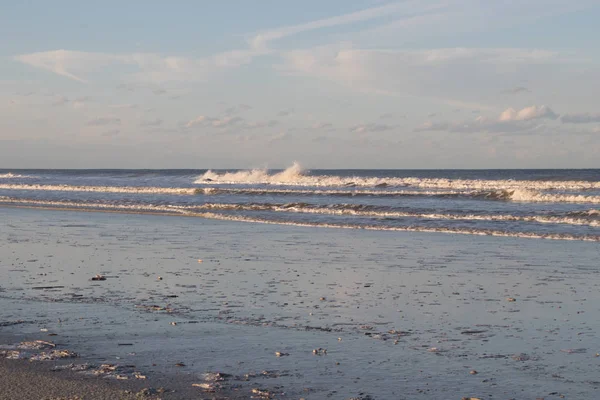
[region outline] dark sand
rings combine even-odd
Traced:
[[[108,400],[121,399],[125,400],[132,399],[142,399],[175,398],[164,395],[147,395],[143,392],[146,382],[105,380],[74,373],[70,371],[51,371],[51,364],[30,362],[25,360],[8,360],[0,358],[0,399],[5,400],[61,399]]]

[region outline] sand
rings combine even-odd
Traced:
[[[60,399],[79,400],[111,400],[120,399],[124,400],[145,398],[146,399],[158,399],[157,395],[145,395],[143,390],[145,386],[140,382],[127,382],[97,379],[68,371],[51,371],[49,364],[32,363],[24,360],[8,360],[0,358],[0,400],[34,400],[49,399],[56,400]],[[169,397],[161,396],[165,399]]]
[[[452,237],[440,234],[408,234],[281,227],[136,215],[118,215],[32,210],[0,209],[6,229],[0,230],[0,345],[13,345],[25,340],[52,340],[58,347],[79,353],[75,363],[134,365],[148,380],[123,382],[103,377],[98,384],[119,391],[122,385],[170,389],[162,398],[211,398],[215,395],[191,384],[218,383],[218,396],[252,397],[254,389],[268,391],[276,399],[450,399],[468,397],[492,399],[595,399],[600,387],[595,372],[599,363],[597,333],[600,328],[598,307],[600,279],[597,266],[598,244],[484,237]],[[107,281],[91,281],[98,273],[105,276]],[[80,378],[93,385],[97,381],[85,376]],[[47,370],[54,362],[39,362]],[[76,392],[55,393],[65,396]]]

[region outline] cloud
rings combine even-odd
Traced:
[[[230,115],[244,112],[252,109],[252,107],[246,104],[239,104],[239,105],[227,108],[224,112],[225,115]]]
[[[279,133],[268,137],[268,142],[271,143],[290,139],[290,135],[286,132],[281,132]]]
[[[197,125],[204,124],[205,120],[207,119],[206,117],[201,115],[201,116],[198,117],[189,121],[185,126],[187,127],[185,128],[192,128],[192,127]]]
[[[162,119],[157,118],[153,120],[143,121],[140,124],[140,126],[145,127],[156,127],[162,125],[163,121]]]
[[[379,18],[386,18],[403,13],[421,12],[432,9],[441,8],[438,4],[422,6],[418,1],[408,1],[374,7],[358,11],[296,25],[282,27],[256,33],[247,40],[246,48],[227,51],[203,58],[196,58],[160,55],[155,53],[130,53],[126,54],[85,52],[61,49],[13,56],[14,60],[33,67],[49,71],[61,76],[84,83],[89,82],[87,75],[96,71],[100,71],[108,66],[135,67],[139,70],[132,76],[139,80],[154,82],[206,80],[210,75],[219,70],[238,67],[248,64],[256,57],[271,54],[275,51],[270,48],[270,42],[297,34],[314,30],[362,22]],[[125,84],[124,89],[133,90]]]
[[[425,97],[438,102],[456,107],[475,109],[490,109],[485,105],[471,100],[478,99],[486,88],[491,92],[494,86],[532,74],[539,64],[557,64],[561,59],[559,54],[551,51],[513,48],[449,48],[422,50],[390,50],[356,49],[350,44],[339,44],[282,52],[282,64],[276,67],[282,74],[296,76],[306,76],[341,85],[356,91],[384,95],[406,97]]]
[[[534,106],[524,108],[518,111],[512,108],[507,109],[500,115],[498,119],[500,122],[515,121],[525,121],[535,119],[545,118],[554,119],[558,118],[558,115],[553,112],[549,107],[543,105],[540,107],[534,105]]]
[[[535,106],[526,107],[518,111],[512,108],[505,110],[496,118],[491,118],[480,116],[474,120],[457,122],[443,122],[435,123],[431,121],[427,121],[413,130],[414,132],[443,131],[463,133],[476,133],[480,132],[497,133],[519,133],[530,132],[538,130],[542,127],[536,120],[541,120],[545,119],[554,120],[559,116],[546,106]]]
[[[247,123],[245,126],[246,129],[268,128],[273,127],[279,125],[279,121],[275,120],[268,120],[264,121],[256,121]]]
[[[55,99],[52,103],[52,105],[57,106],[63,105],[69,103],[69,99],[67,97],[63,96],[59,96],[59,97]]]
[[[288,109],[290,110],[283,110],[277,113],[277,116],[280,117],[286,117],[292,115],[294,111],[293,109]]]
[[[202,116],[202,115],[198,117],[187,122],[185,126],[187,128],[191,128],[198,125],[208,127],[220,128],[224,128],[241,123],[245,120],[240,117],[224,116],[226,117],[221,118]]]
[[[121,73],[126,68],[136,70],[128,76],[132,80],[157,83],[173,81],[200,81],[205,80],[216,71],[224,68],[241,66],[251,61],[250,52],[246,58],[238,56],[231,58],[232,53],[230,52],[204,58],[196,58],[168,56],[152,53],[130,53],[126,54],[85,52],[66,50],[53,50],[49,51],[14,56],[14,60],[36,68],[42,69],[84,83],[90,82],[88,76],[105,70],[110,67]],[[125,90],[132,91],[136,88],[128,84],[123,84],[118,87]],[[162,94],[164,89],[157,89],[154,94]]]
[[[418,2],[410,1],[408,2],[394,3],[353,12],[296,25],[265,31],[257,34],[249,42],[251,48],[255,49],[264,50],[268,49],[269,42],[300,33],[314,30],[350,24],[385,17],[389,18],[393,15],[402,12],[413,12],[431,8],[431,6],[424,7],[420,6]],[[440,6],[434,6],[435,9]]]
[[[561,122],[564,123],[580,124],[585,123],[596,123],[600,122],[600,113],[595,114],[585,113],[578,114],[566,114],[561,117]]]
[[[121,120],[120,118],[112,117],[97,117],[87,122],[86,126],[98,126],[115,125],[119,125],[121,124]]]
[[[110,108],[119,109],[133,109],[138,108],[138,105],[136,104],[117,104],[115,105],[111,105],[107,106]]]
[[[527,92],[532,92],[527,88],[522,86],[518,86],[520,87],[517,87],[507,90],[506,93],[513,94],[517,94]]]
[[[333,128],[333,124],[328,122],[315,122],[311,127],[312,129],[317,130],[326,129],[328,130]]]
[[[115,136],[120,134],[120,130],[118,129],[114,129],[102,133],[102,136],[107,137]]]
[[[395,128],[393,126],[386,124],[370,123],[368,124],[364,124],[356,125],[350,128],[350,132],[357,133],[371,133],[387,131]]]

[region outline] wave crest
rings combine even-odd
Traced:
[[[12,173],[8,172],[10,173],[4,173],[0,174],[0,179],[18,179],[16,178],[25,179],[34,178],[36,177],[32,176],[17,174]]]
[[[425,178],[411,177],[380,177],[321,175],[309,175],[296,161],[293,165],[281,172],[271,174],[265,169],[219,173],[210,170],[193,182],[197,184],[256,184],[290,186],[329,187],[370,187],[374,188],[395,187],[406,187],[422,189],[478,190],[564,190],[595,190],[600,189],[600,181],[594,181],[523,180],[503,179],[494,180],[476,179]]]
[[[270,175],[268,169],[254,169],[249,171],[227,172],[220,174],[209,170],[194,182],[199,184],[208,182],[225,183],[236,183],[253,184],[260,183],[265,184],[300,183],[306,178],[303,174],[303,169],[297,161],[291,166],[281,172]]]

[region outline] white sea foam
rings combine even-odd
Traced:
[[[326,176],[317,176],[306,174],[297,162],[282,172],[272,173],[265,169],[258,169],[245,171],[218,173],[210,170],[193,182],[199,184],[261,184],[293,186],[330,187],[350,186],[367,187],[383,187],[388,186],[439,189],[472,190],[497,190],[502,189],[509,190],[522,189],[545,190],[579,190],[600,189],[600,181],[595,181],[509,180],[483,180],[436,178],[425,178],[409,177],[401,178],[379,177],[345,177],[332,175]]]
[[[353,189],[344,190],[312,189],[236,188],[209,187],[201,188],[179,188],[116,186],[86,186],[64,185],[16,184],[0,184],[0,189],[9,190],[51,191],[70,192],[89,192],[112,193],[191,195],[197,194],[212,195],[228,194],[233,195],[284,195],[307,196],[334,196],[343,197],[366,196],[392,197],[413,196],[446,197],[468,198],[525,202],[574,203],[593,203],[600,204],[600,196],[591,196],[572,194],[546,193],[525,189],[484,191],[480,190],[428,190],[375,190]]]
[[[229,211],[261,211],[284,212],[330,215],[343,215],[380,218],[410,218],[458,221],[470,221],[531,222],[549,224],[559,224],[600,226],[600,220],[585,218],[583,211],[577,219],[572,216],[554,216],[532,215],[522,216],[498,214],[487,215],[471,214],[427,213],[395,211],[369,210],[364,205],[348,204],[343,204],[327,206],[316,206],[304,203],[272,204],[237,204],[215,203],[207,203],[199,206],[186,206],[181,209],[196,210],[207,209]]]
[[[525,189],[503,190],[438,190],[434,191],[420,190],[365,190],[361,189],[347,190],[312,189],[286,189],[264,188],[232,188],[209,187],[197,189],[197,193],[208,195],[220,195],[224,194],[239,195],[265,195],[326,196],[348,197],[363,196],[396,197],[410,196],[439,197],[449,197],[526,202],[573,203],[589,203],[600,204],[600,196],[591,196],[570,194],[546,193]]]
[[[11,173],[10,172],[8,173],[0,174],[0,179],[18,179],[16,178],[24,179],[35,178],[35,176],[23,175]]]
[[[53,191],[70,192],[89,192],[112,193],[148,194],[166,194],[187,195],[191,195],[195,193],[195,189],[191,188],[172,188],[150,187],[133,187],[129,186],[125,187],[113,186],[86,186],[64,185],[50,185],[28,184],[0,184],[0,189],[11,190]]]

